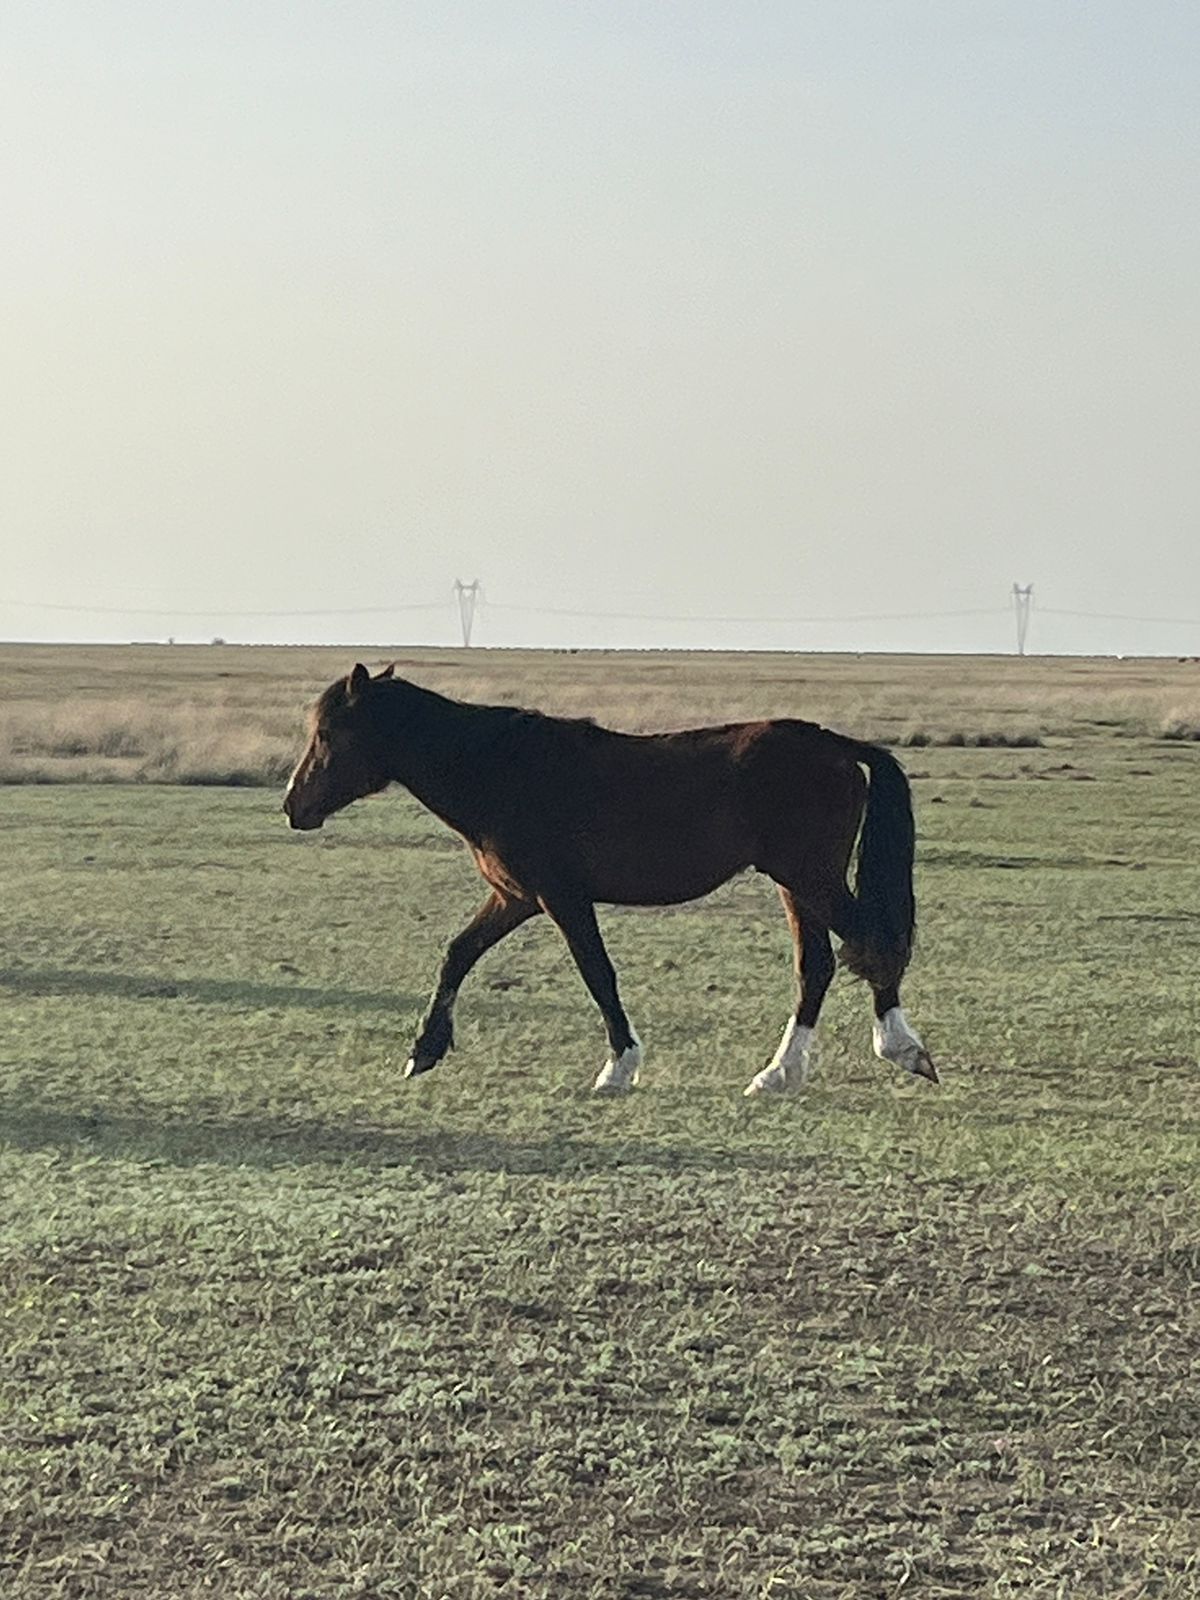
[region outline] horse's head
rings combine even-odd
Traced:
[[[312,713],[308,744],[289,781],[282,806],[293,828],[307,831],[320,828],[327,817],[360,798],[383,789],[389,781],[379,728],[377,684],[393,675],[391,665],[373,679],[360,663],[346,678],[337,680],[322,693]]]

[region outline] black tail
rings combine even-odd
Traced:
[[[898,984],[910,958],[915,935],[915,902],[913,888],[915,827],[909,781],[902,767],[886,749],[866,743],[846,739],[857,759],[869,769],[870,780],[857,856],[854,895],[856,903],[855,933],[842,952],[850,968],[877,985]]]

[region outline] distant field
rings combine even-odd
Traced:
[[[740,1089],[773,1049],[791,1000],[790,948],[771,887],[751,875],[686,908],[601,913],[631,1012],[648,1046],[643,1088],[627,1101],[594,1101],[587,1089],[603,1055],[602,1029],[557,935],[534,923],[485,960],[463,991],[457,1052],[415,1084],[399,1076],[444,941],[480,898],[465,850],[402,793],[366,801],[312,836],[291,835],[263,778],[295,758],[304,703],[355,651],[194,649],[0,650],[7,786],[0,791],[0,1593],[8,1600],[393,1597],[422,1600],[1029,1600],[1193,1600],[1200,1591],[1200,986],[1200,746],[1177,735],[1195,727],[1200,668],[1192,662],[395,652],[422,683],[645,727],[786,711],[898,742],[924,733],[936,743],[902,751],[918,801],[920,941],[905,997],[945,1076],[941,1091],[902,1078],[870,1057],[868,996],[843,973],[830,993],[815,1081],[788,1103],[744,1102]]]
[[[928,743],[1035,745],[1039,740],[1104,738],[1108,733],[1200,739],[1200,664],[1195,661],[641,652],[360,650],[372,666],[396,659],[399,671],[446,693],[598,718],[633,731],[771,715],[802,716],[866,736],[919,746]],[[245,784],[277,782],[289,769],[300,741],[304,707],[324,684],[354,665],[354,649],[150,646],[98,647],[0,646],[0,782],[121,781]]]

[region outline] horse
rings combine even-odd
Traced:
[[[659,907],[697,899],[750,867],[770,877],[778,888],[795,947],[796,1004],[773,1056],[744,1089],[747,1096],[784,1094],[801,1088],[811,1068],[819,1010],[836,969],[831,932],[842,942],[841,959],[873,991],[873,1044],[877,1056],[936,1084],[935,1064],[901,1008],[900,984],[913,948],[915,830],[909,781],[889,751],[806,721],[784,718],[637,735],[520,708],[458,701],[396,676],[391,665],[373,676],[361,664],[323,690],[311,714],[307,745],[287,785],[282,807],[293,830],[316,830],[336,812],[396,781],[466,841],[490,892],[472,920],[451,940],[404,1074],[412,1078],[434,1069],[452,1047],[454,1008],[462,982],[486,951],[542,912],[556,924],[605,1023],[610,1051],[592,1087],[598,1092],[624,1093],[638,1082],[644,1052],[619,996],[617,979],[597,922],[596,903]],[[857,840],[854,890],[846,883]]]

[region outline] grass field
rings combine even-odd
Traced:
[[[1098,1596],[1192,1600],[1200,1591],[1200,1071],[1200,748],[1185,739],[1200,673],[1194,663],[408,654],[421,681],[649,726],[779,709],[894,739],[924,730],[940,742],[904,752],[918,802],[920,943],[904,998],[944,1073],[942,1090],[905,1079],[870,1056],[867,992],[842,974],[827,1002],[816,1078],[787,1103],[746,1102],[740,1089],[773,1049],[791,1001],[790,947],[770,885],[750,876],[686,908],[601,914],[648,1060],[637,1095],[610,1103],[587,1093],[605,1050],[601,1025],[556,934],[534,923],[486,959],[463,991],[455,1055],[412,1084],[399,1076],[443,943],[481,897],[465,850],[401,793],[363,802],[313,837],[288,832],[275,789],[248,785],[299,749],[299,708],[353,653],[215,650],[41,651],[0,651],[13,786],[0,789],[0,1594],[22,1600],[54,1596],[607,1600]],[[1043,742],[1023,748],[963,748],[942,739],[1024,731]],[[122,717],[135,755],[96,751],[95,731]],[[243,787],[214,783],[248,721]],[[180,760],[147,773],[153,739],[175,739]],[[28,746],[55,723],[60,753]]]

